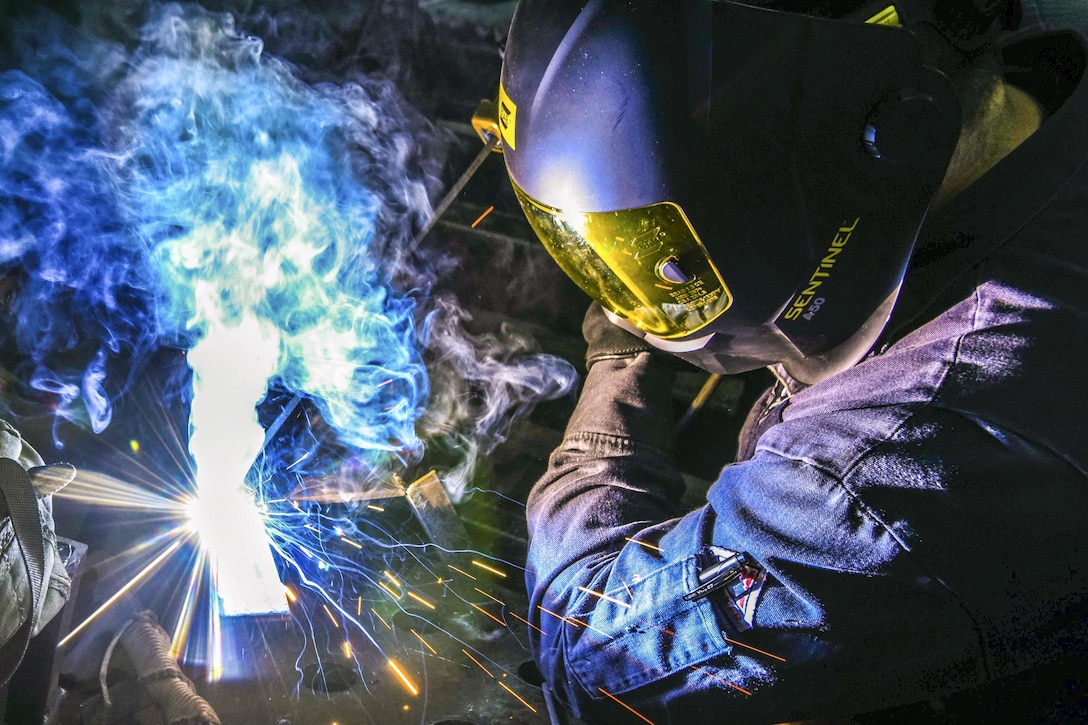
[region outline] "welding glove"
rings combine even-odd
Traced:
[[[606,315],[602,306],[594,301],[589,307],[584,318],[582,328],[583,337],[587,343],[586,360],[586,370],[598,361],[631,357],[643,352],[656,350],[643,340],[614,324]]]
[[[71,580],[58,549],[52,513],[51,495],[62,488],[74,478],[76,469],[66,464],[45,466],[41,457],[8,422],[0,420],[0,583],[0,685],[8,680],[22,658],[29,638],[37,634],[60,610],[69,596]]]

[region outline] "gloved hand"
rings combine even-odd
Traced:
[[[75,469],[66,463],[46,467],[40,456],[9,423],[0,419],[0,487],[4,491],[0,503],[0,646],[0,684],[9,678],[25,651],[26,639],[38,633],[60,610],[69,596],[71,580],[58,551],[53,521],[51,495],[69,483],[75,477]]]
[[[616,325],[608,319],[602,306],[595,302],[590,305],[584,318],[582,328],[583,336],[587,343],[586,362],[587,371],[594,364],[602,360],[632,357],[642,352],[656,350],[650,344]]]

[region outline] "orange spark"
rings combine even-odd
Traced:
[[[476,560],[472,560],[471,562],[473,565],[478,567],[503,578],[507,577],[506,573],[498,569],[492,567]]]
[[[342,645],[343,650],[346,658],[351,659],[352,657],[352,646],[349,640],[345,640]]]
[[[388,593],[392,597],[396,600],[400,600],[400,594],[395,592],[384,582],[379,581],[378,586]]]
[[[478,588],[474,587],[475,590],[480,593],[496,602],[505,607],[507,605],[502,601],[482,590]]]
[[[370,612],[371,611],[388,629],[392,630],[392,627],[382,617],[375,609],[371,608]]]
[[[650,725],[653,725],[653,722],[622,701],[618,698],[600,687],[597,689],[603,694],[632,713],[639,718]]]
[[[438,654],[436,650],[417,632],[413,629],[410,629],[411,633],[417,637],[432,653],[436,655]]]
[[[432,610],[436,609],[435,605],[416,593],[411,591],[407,591],[407,595],[414,600],[424,605]]]
[[[624,602],[602,593],[583,586],[577,587],[582,591],[597,597],[603,600],[616,604],[625,608],[630,608],[630,603]]]
[[[548,614],[564,622],[573,626],[578,626],[578,624],[574,621],[556,613],[542,606],[538,605],[538,608]]]
[[[494,675],[478,660],[474,657],[466,650],[462,648],[462,652],[464,653],[486,673],[491,677],[494,678]]]
[[[629,537],[625,537],[625,541],[626,540],[644,547],[654,550],[658,552],[663,552],[663,549],[656,546],[643,541],[640,541]]]
[[[297,601],[297,597],[293,591],[290,586],[284,585],[285,594],[289,601],[293,603]]]
[[[371,504],[367,504],[367,508],[377,511],[382,512],[386,510],[382,507],[377,505]]]
[[[486,210],[471,224],[471,228],[474,228],[495,209],[494,204]]]
[[[605,632],[596,628],[584,621],[574,618],[570,618],[574,623],[580,625],[597,633],[609,639],[613,639],[613,636],[608,634]]]
[[[728,642],[743,647],[767,656],[782,662],[786,661],[783,657],[778,656],[744,643],[725,637],[723,638]]]
[[[468,573],[452,565],[447,565],[452,569],[457,572],[464,575],[471,579],[475,580],[477,578]]]
[[[391,583],[399,588],[403,587],[402,586],[401,582],[390,572],[387,570],[383,570],[383,574]]]
[[[388,662],[390,666],[405,686],[413,696],[418,696],[419,691],[416,687],[393,659],[389,658]]]
[[[502,626],[506,626],[505,622],[504,622],[496,617],[477,605],[470,602],[470,606],[471,606],[495,621]]]
[[[363,546],[356,542],[346,537],[340,537],[342,541],[343,541],[360,550],[362,550]]]
[[[504,683],[500,681],[499,684],[502,687],[516,698],[529,709],[532,713],[537,713],[537,710],[534,708],[525,700]]]
[[[336,627],[340,626],[338,621],[333,614],[326,604],[323,603],[322,605],[327,614],[329,618]]]
[[[515,613],[511,611],[512,612],[507,612],[516,619],[546,636],[546,632],[540,628]]]

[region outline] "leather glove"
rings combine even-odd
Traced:
[[[642,352],[656,350],[650,344],[616,325],[608,319],[602,306],[594,301],[590,306],[583,320],[582,333],[587,343],[586,366],[587,371],[594,363],[604,360],[632,357]]]

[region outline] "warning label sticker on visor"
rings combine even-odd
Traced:
[[[501,136],[504,144],[511,149],[516,149],[516,125],[517,107],[515,103],[510,99],[501,83],[500,82],[498,105],[498,118]]]

